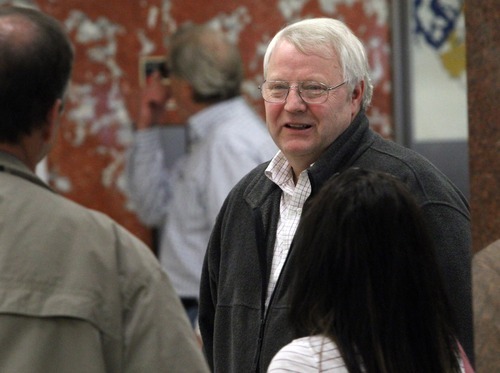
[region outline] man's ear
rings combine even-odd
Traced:
[[[362,106],[363,97],[365,89],[366,89],[365,84],[366,83],[362,80],[356,84],[352,92],[350,101],[351,103],[351,116],[354,117],[360,109]]]
[[[46,122],[46,126],[43,127],[43,133],[42,133],[44,141],[51,141],[55,137],[55,133],[57,130],[59,122],[59,117],[62,111],[63,104],[61,99],[57,99],[54,104],[49,110],[47,114]]]

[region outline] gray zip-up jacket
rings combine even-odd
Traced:
[[[200,295],[200,314],[199,319],[206,355],[213,370],[217,372],[265,372],[274,354],[295,337],[287,318],[288,305],[286,296],[290,272],[286,261],[266,312],[264,307],[279,214],[281,189],[264,175],[267,163],[256,168],[238,183],[229,195],[222,208],[213,231],[204,262]],[[438,251],[438,258],[451,304],[456,314],[460,342],[470,357],[473,351],[471,289],[471,241],[469,212],[467,201],[459,191],[438,169],[417,153],[384,139],[371,130],[364,112],[360,112],[348,128],[308,170],[313,196],[332,175],[349,167],[358,167],[382,171],[395,175],[406,183],[417,198],[427,220]],[[289,255],[293,255],[293,246]]]

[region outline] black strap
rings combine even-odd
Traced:
[[[40,186],[53,192],[53,190],[39,178],[18,170],[2,165],[0,165],[0,172],[2,172],[10,174],[14,176],[19,177]]]

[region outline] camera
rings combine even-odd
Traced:
[[[142,86],[146,85],[147,77],[156,71],[159,71],[162,77],[162,81],[164,84],[168,84],[169,73],[169,69],[167,64],[166,57],[162,56],[145,56],[140,58],[139,67],[139,77],[140,85]]]

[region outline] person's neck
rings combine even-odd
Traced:
[[[294,183],[296,185],[300,176],[303,171],[310,167],[310,164],[306,165],[308,166],[294,167],[292,165],[291,169]]]
[[[0,143],[0,151],[7,153],[18,159],[28,167],[31,171],[35,172],[36,167],[39,160],[33,151],[30,151],[30,147],[25,143],[23,142],[19,144]]]
[[[210,104],[201,102],[193,102],[190,108],[190,116],[193,116],[198,113],[212,106],[214,104]]]

